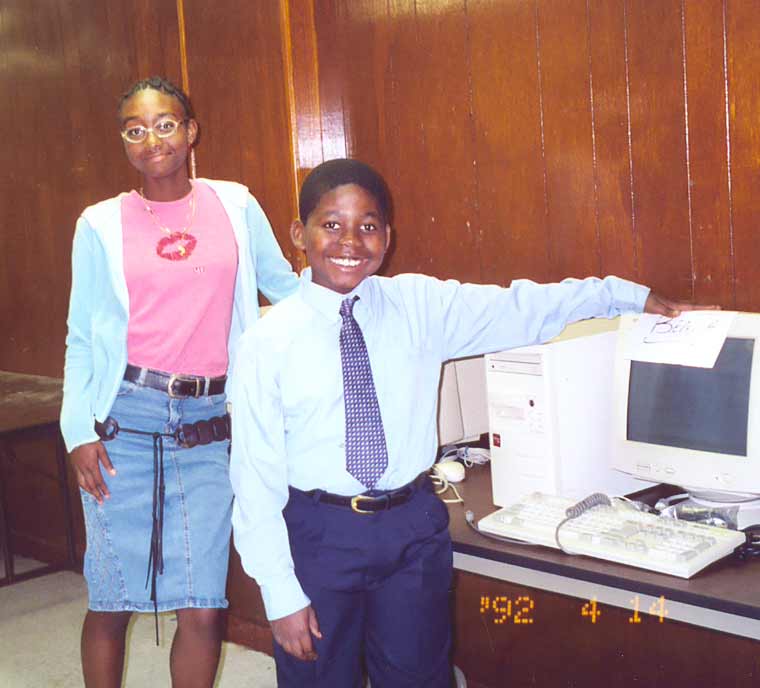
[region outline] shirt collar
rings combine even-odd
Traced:
[[[301,273],[300,292],[304,301],[331,322],[337,322],[341,320],[339,311],[341,302],[355,295],[359,296],[361,302],[366,306],[364,295],[366,291],[366,283],[369,278],[365,279],[350,292],[345,294],[337,292],[312,282],[312,272],[310,267],[306,267]]]

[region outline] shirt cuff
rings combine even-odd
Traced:
[[[635,284],[634,297],[634,302],[636,306],[636,310],[643,313],[646,301],[650,293],[650,288],[641,285]]]
[[[94,418],[91,418],[89,423],[85,424],[78,422],[72,427],[65,420],[61,420],[60,426],[67,452],[70,453],[80,446],[96,441],[100,439],[94,429]]]
[[[612,276],[604,278],[604,280],[613,297],[613,307],[618,313],[633,312],[643,312],[645,304],[650,292],[650,288],[631,281]]]
[[[292,614],[310,605],[310,600],[304,593],[294,573],[292,573],[282,579],[272,583],[260,584],[263,599],[268,620],[275,620]]]

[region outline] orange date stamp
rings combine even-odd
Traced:
[[[539,615],[534,599],[528,595],[523,595],[512,598],[505,596],[493,596],[481,595],[480,600],[480,613],[488,617],[493,624],[498,625],[510,624],[521,625],[529,625],[538,620]],[[653,601],[645,613],[641,608],[641,601],[639,595],[635,595],[629,602],[632,615],[628,617],[628,624],[641,624],[643,612],[663,623],[669,614],[665,597],[661,596]],[[597,598],[593,597],[579,606],[579,613],[581,618],[593,624],[601,623],[600,619],[603,615],[603,606],[599,604]]]

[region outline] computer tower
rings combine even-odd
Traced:
[[[558,337],[548,343],[486,355],[486,377],[494,505],[503,506],[513,503],[526,494],[535,491],[580,499],[597,490],[612,495],[626,494],[643,488],[648,484],[613,469],[611,465],[613,408],[614,366],[618,320],[595,319],[571,325]]]

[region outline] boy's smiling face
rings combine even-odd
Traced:
[[[291,227],[291,237],[295,246],[305,252],[312,271],[312,282],[340,293],[347,293],[354,289],[362,280],[376,272],[381,265],[390,241],[390,228],[374,196],[362,187],[355,184],[347,184],[336,187],[322,196],[318,204],[309,215],[305,225],[297,219]]]

